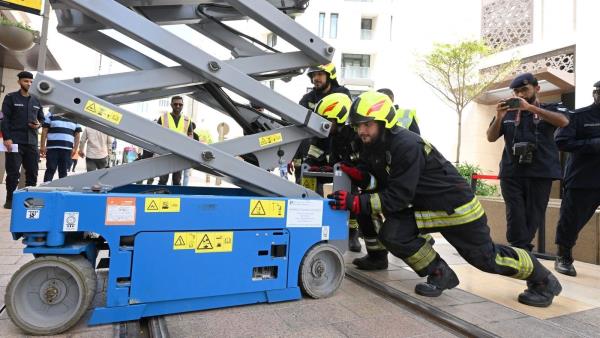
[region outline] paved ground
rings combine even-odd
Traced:
[[[324,300],[305,299],[294,302],[255,305],[167,316],[166,321],[172,337],[249,337],[253,336],[268,337],[444,337],[451,336],[443,330],[349,280],[345,280],[341,289],[334,297]],[[503,337],[600,337],[600,307],[547,319],[539,319],[490,300],[459,289],[446,291],[440,298],[420,298],[458,317],[478,325]],[[10,277],[17,269],[31,259],[31,255],[22,255],[22,243],[12,240],[9,230],[10,212],[0,208],[0,294],[3,298]],[[415,284],[422,280],[406,267],[400,260],[392,258],[390,268],[386,271],[371,273],[372,277],[385,282],[389,285],[412,295]],[[89,327],[85,324],[90,314],[89,310],[76,327],[60,337],[112,337],[118,332],[116,324]],[[450,264],[460,266],[466,264],[443,239],[438,238],[435,247]],[[0,314],[0,337],[21,337],[25,336],[12,323],[4,310]],[[94,305],[103,304],[105,271],[99,271],[98,293],[95,298]],[[0,183],[0,202],[4,202],[5,186]],[[358,255],[346,254],[348,263]],[[594,287],[600,290],[600,283]],[[1,297],[0,306],[4,304]]]

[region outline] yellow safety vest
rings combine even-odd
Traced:
[[[408,130],[414,120],[416,120],[416,109],[407,109],[397,108],[398,113],[399,117],[397,125],[402,127]]]
[[[189,128],[191,122],[189,118],[186,116],[182,116],[179,121],[179,125],[176,125],[172,115],[169,113],[164,113],[161,118],[161,122],[162,126],[169,129],[182,134],[187,135],[187,132]],[[183,119],[183,123],[181,123],[181,119]]]

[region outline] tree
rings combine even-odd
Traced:
[[[453,44],[435,44],[433,51],[421,57],[419,61],[421,67],[418,72],[418,76],[434,90],[442,100],[455,110],[458,116],[458,125],[456,157],[457,164],[460,160],[462,113],[467,105],[494,85],[498,80],[502,80],[514,70],[518,62],[515,60],[482,72],[480,68],[485,57],[497,52],[499,49],[494,49],[477,40],[471,40]]]

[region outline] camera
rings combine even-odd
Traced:
[[[520,99],[516,98],[512,98],[508,99],[503,102],[505,107],[506,107],[509,109],[516,109],[520,107]]]
[[[518,142],[513,145],[513,155],[518,158],[518,164],[531,164],[533,161],[533,155],[536,148],[536,144],[529,142]]]

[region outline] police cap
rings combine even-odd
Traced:
[[[31,72],[25,71],[21,71],[21,72],[17,74],[18,79],[24,79],[22,78],[29,79],[33,79],[33,74]]]
[[[594,86],[596,88],[600,88],[600,81],[599,81],[595,83]]]
[[[530,73],[523,73],[514,78],[510,85],[510,88],[513,89],[519,88],[527,85],[530,84],[534,86],[537,86],[538,82],[536,78]]]

